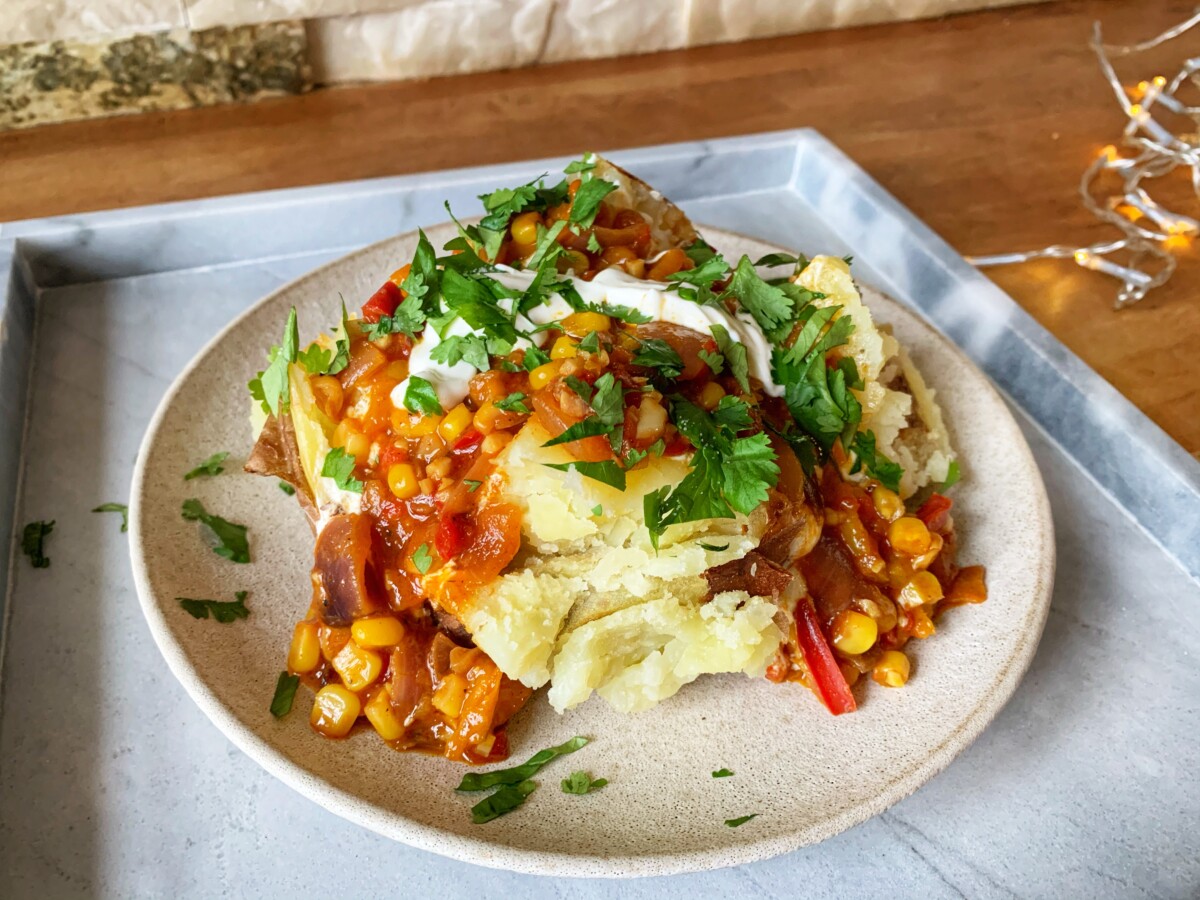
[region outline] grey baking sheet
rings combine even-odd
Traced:
[[[164,391],[192,355],[237,312],[285,281],[363,244],[443,218],[442,198],[467,211],[480,191],[558,168],[554,160],[285,191],[0,226],[0,514],[0,541],[28,519],[56,519],[49,570],[33,570],[19,554],[10,558],[0,668],[0,896],[241,896],[384,895],[575,897],[866,895],[886,886],[893,896],[1196,896],[1200,891],[1199,677],[1190,636],[1200,628],[1200,466],[814,131],[798,131],[614,153],[614,157],[681,202],[694,219],[806,251],[854,254],[856,274],[919,310],[970,354],[1011,399],[1047,481],[1056,519],[1059,569],[1051,615],[1037,657],[1012,701],[978,741],[934,781],[884,814],[821,845],[737,869],[620,884],[554,881],[485,870],[400,846],[342,821],[294,794],[243,756],[195,708],[164,667],[140,616],[118,519],[87,512],[102,501],[125,501],[139,439]]]

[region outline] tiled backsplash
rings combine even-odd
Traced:
[[[0,129],[113,114],[209,105],[305,91],[316,85],[351,81],[409,79],[561,61],[607,57],[871,23],[929,17],[981,8],[1013,5],[1031,0],[0,0]]]

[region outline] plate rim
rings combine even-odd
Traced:
[[[1034,518],[1044,521],[1049,540],[1042,542],[1042,556],[1033,563],[1037,573],[1034,602],[1030,604],[1024,638],[993,687],[933,752],[889,781],[885,788],[833,815],[789,833],[710,849],[603,857],[552,850],[519,848],[443,830],[384,810],[359,795],[334,786],[290,759],[253,731],[218,699],[188,660],[181,644],[174,639],[151,589],[143,545],[142,506],[150,450],[173,401],[200,362],[256,311],[309,280],[387,245],[416,236],[416,228],[370,244],[326,262],[289,281],[250,304],[195,353],[164,394],[143,435],[133,473],[129,501],[129,551],[139,605],[155,643],[171,671],[193,701],[226,738],[266,771],[324,810],[395,841],[451,859],[497,869],[542,876],[624,878],[670,875],[712,870],[763,860],[819,843],[884,812],[931,780],[972,744],[1009,701],[1036,654],[1050,608],[1057,561],[1053,519],[1045,483],[1031,449],[999,390],[968,356],[915,309],[866,284],[855,282],[902,308],[938,343],[973,371],[1004,413],[1003,426],[1011,430],[1027,467],[1035,476],[1037,509]],[[728,230],[697,226],[716,241],[728,236],[787,252],[775,243]],[[448,221],[430,226],[427,231],[453,224]]]

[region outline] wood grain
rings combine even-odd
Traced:
[[[78,123],[0,134],[0,221],[552,155],[806,126],[818,127],[958,250],[978,254],[1094,240],[1110,233],[1084,213],[1075,196],[1079,175],[1100,147],[1117,139],[1122,121],[1086,43],[1093,19],[1102,19],[1110,40],[1140,40],[1190,15],[1188,1],[1092,0],[965,15],[945,20],[853,29],[646,56],[396,84],[346,87],[263,103]],[[996,282],[1193,454],[1200,449],[1200,268],[1189,246],[1172,281],[1141,304],[1119,313],[1113,310],[1114,282],[1065,261],[989,270]],[[1191,34],[1129,69],[1130,83],[1168,69],[1198,48]],[[1187,210],[1191,194],[1182,178],[1169,180],[1162,194]]]

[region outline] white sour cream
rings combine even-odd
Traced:
[[[782,396],[784,391],[770,376],[771,345],[755,321],[745,313],[731,314],[723,308],[699,304],[683,298],[660,282],[636,279],[616,267],[610,267],[597,273],[593,280],[569,279],[584,301],[597,306],[614,305],[632,308],[655,320],[684,326],[702,334],[710,334],[713,324],[724,325],[733,340],[746,346],[750,373],[758,379],[769,396]],[[415,344],[410,359],[410,375],[423,378],[433,384],[443,409],[451,409],[468,395],[468,382],[477,370],[463,361],[451,366],[431,360],[430,353],[443,339],[428,325]],[[529,311],[528,320],[521,316],[516,323],[519,329],[555,322],[565,318],[575,311],[558,293],[548,295],[547,302]],[[525,291],[537,273],[502,266],[488,275],[510,289]],[[405,379],[392,391],[391,398],[395,407],[404,408],[403,400],[410,380]],[[461,319],[455,319],[447,331],[447,335],[469,335],[473,330]],[[533,337],[540,347],[549,339],[544,331]]]

